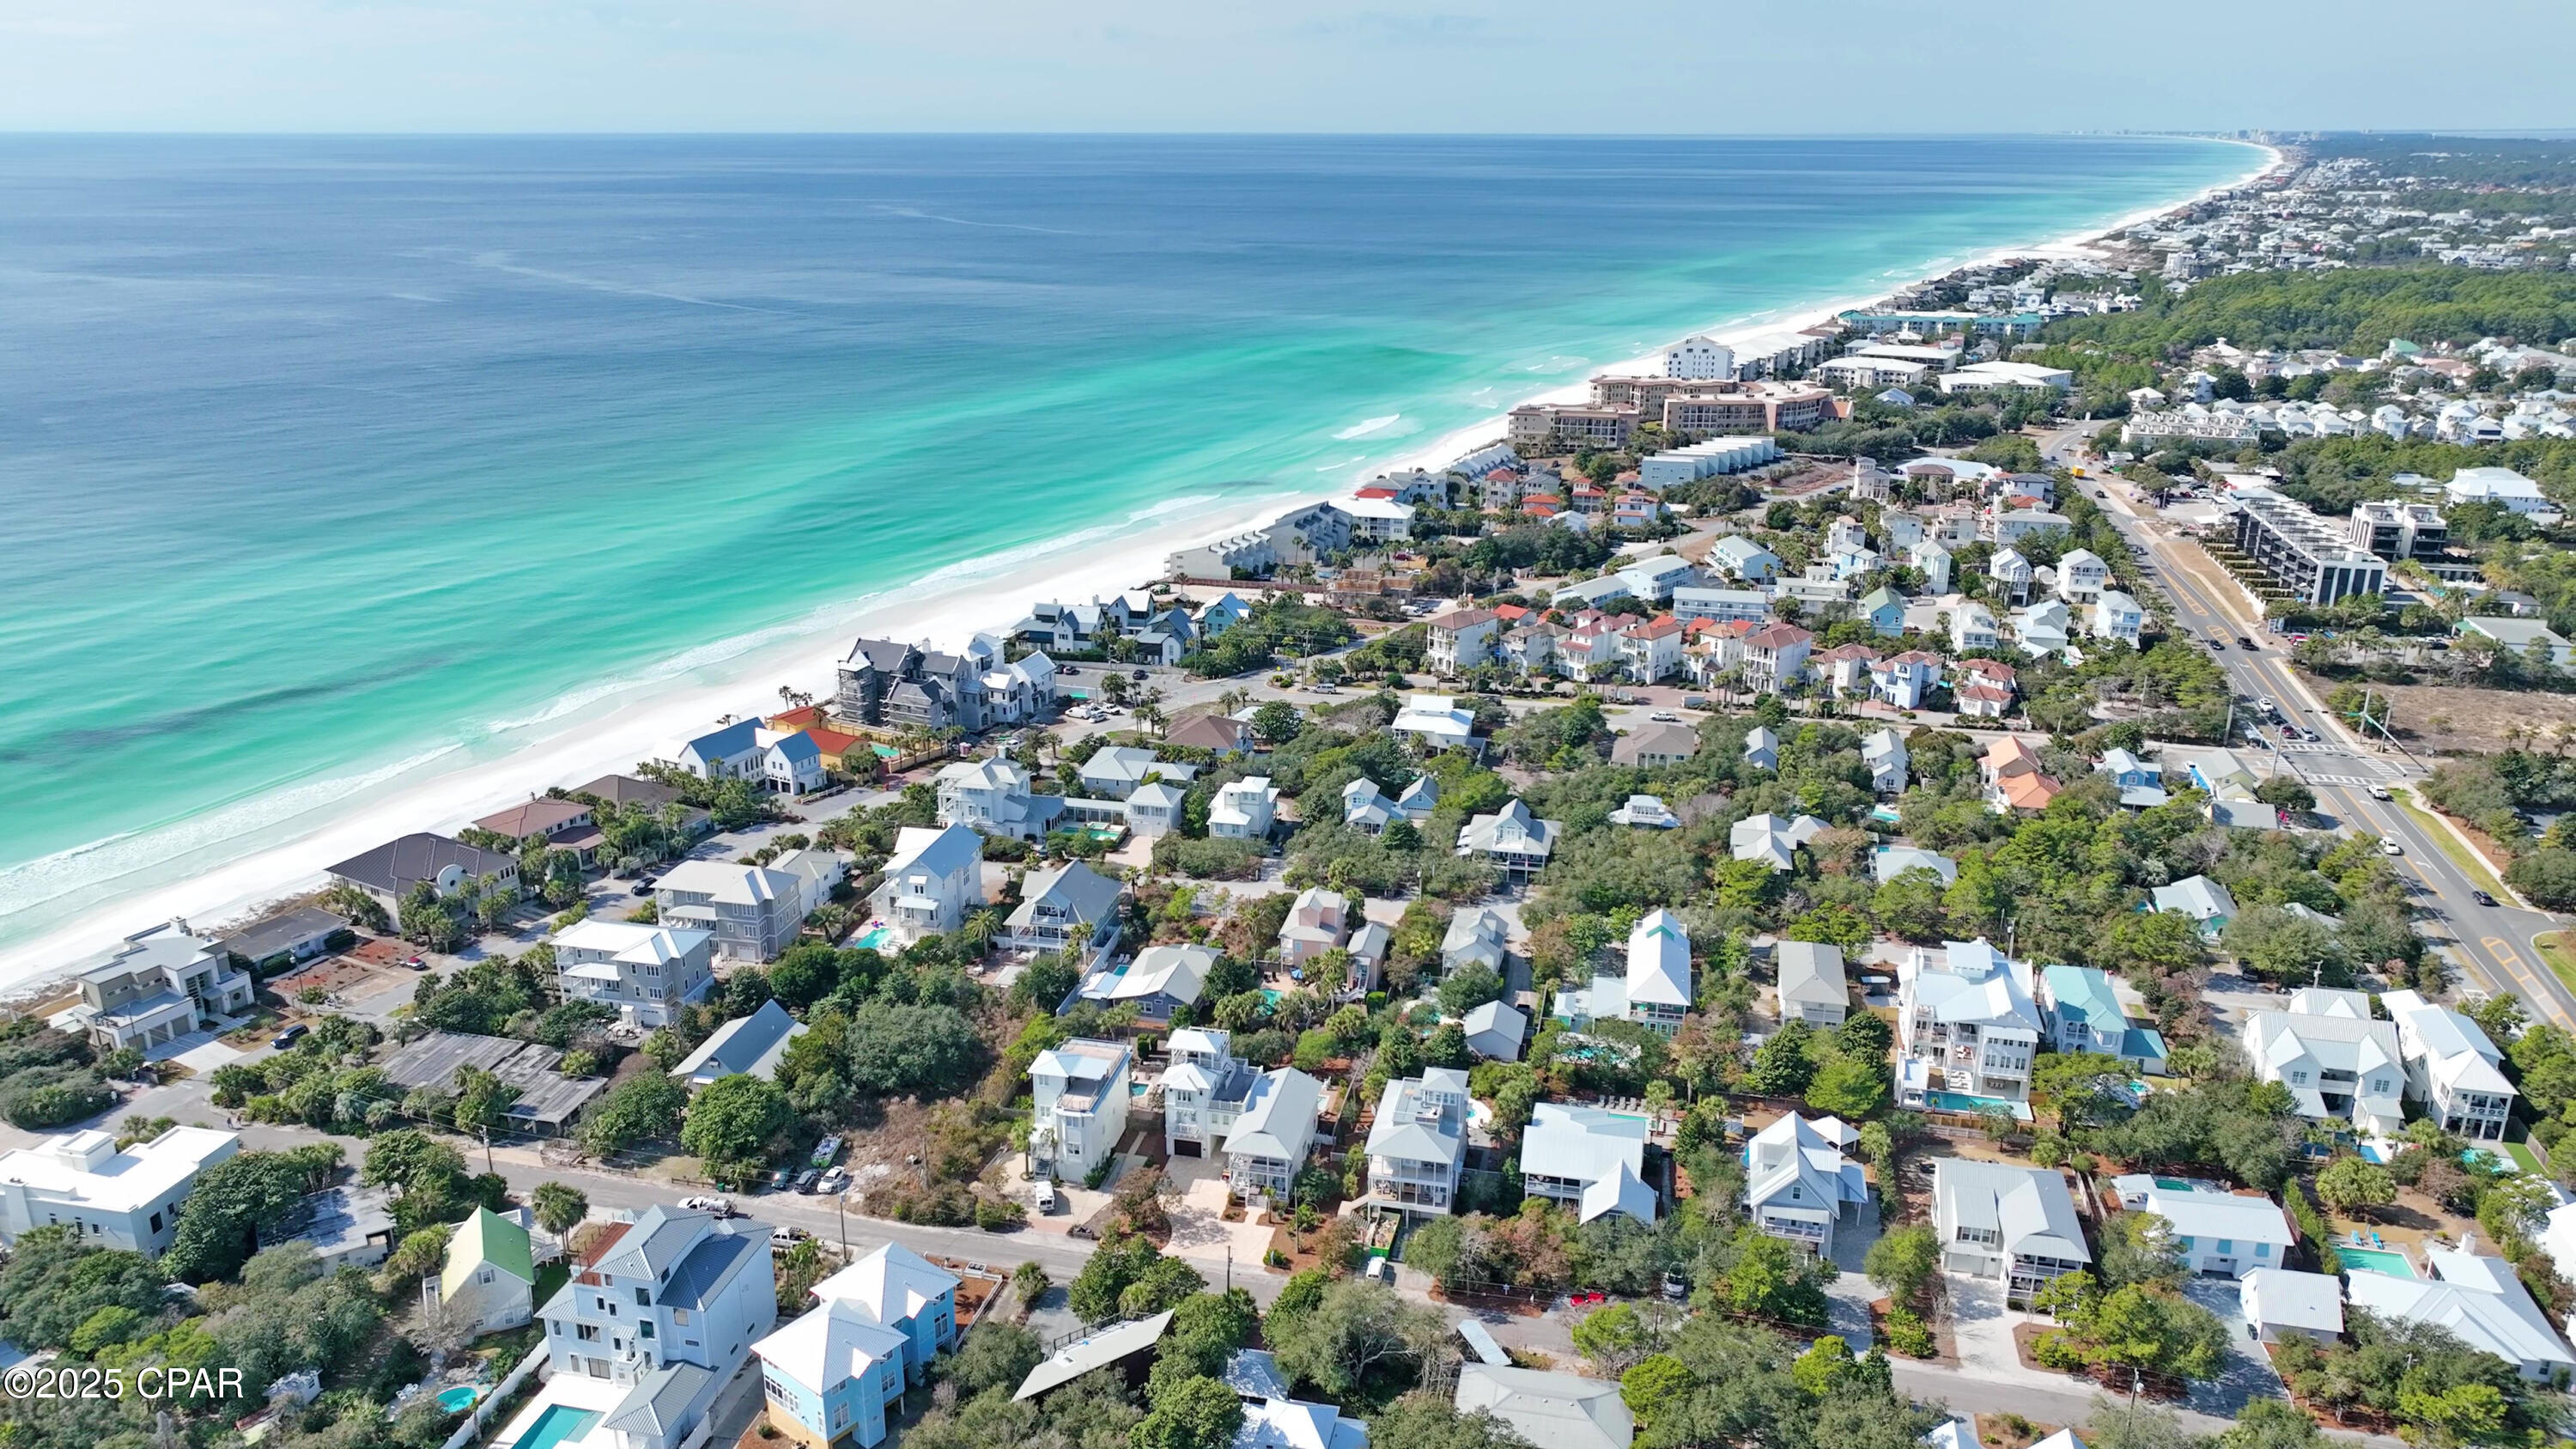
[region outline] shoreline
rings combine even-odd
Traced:
[[[24,864],[21,869],[71,869],[183,829],[202,841],[158,853],[108,877],[103,897],[15,944],[0,947],[0,999],[22,1001],[45,991],[76,962],[135,930],[179,916],[204,929],[253,917],[268,906],[312,890],[325,867],[409,831],[446,831],[553,787],[628,768],[655,744],[751,704],[765,712],[778,684],[825,685],[853,633],[958,643],[977,632],[1006,629],[1038,598],[1108,595],[1160,577],[1168,553],[1266,522],[1307,503],[1341,497],[1375,474],[1438,466],[1501,437],[1510,407],[1587,395],[1590,374],[1636,370],[1657,354],[1588,368],[1586,378],[1512,400],[1503,410],[1383,461],[1327,468],[1338,484],[1264,490],[1255,504],[1226,493],[1185,494],[1070,533],[962,560],[740,635],[697,645],[627,674],[575,684],[534,708],[488,722],[478,739],[451,741],[330,779],[295,782],[195,817],[104,838]],[[1684,332],[1728,341],[1810,327],[1915,284],[2002,258],[2079,254],[2107,235],[2269,175],[2286,159],[2276,148],[2229,140],[2260,152],[2262,163],[2243,175],[2038,244],[1997,246],[1859,295],[1775,309]],[[175,877],[120,893],[113,883],[126,875],[175,871]],[[245,835],[284,830],[292,835],[242,848]]]

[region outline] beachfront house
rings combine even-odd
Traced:
[[[249,1011],[257,988],[249,974],[235,971],[215,943],[196,936],[183,921],[174,920],[136,932],[112,949],[73,967],[78,999],[61,1017],[62,1025],[81,1034],[102,1052],[127,1048],[149,1051],[197,1031],[201,1023]]]
[[[424,881],[440,898],[452,897],[470,885],[481,891],[515,898],[519,891],[519,863],[516,855],[477,848],[440,835],[417,831],[330,866],[325,872],[334,883],[353,886],[377,900],[390,913],[398,913],[405,896]]]

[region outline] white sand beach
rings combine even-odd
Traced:
[[[409,831],[453,831],[481,815],[556,787],[627,768],[664,740],[775,706],[780,685],[825,695],[851,638],[870,634],[958,645],[977,632],[1008,628],[1040,598],[1088,599],[1158,578],[1170,551],[1227,535],[1315,499],[1340,496],[1375,473],[1438,466],[1502,436],[1505,413],[1500,411],[1398,458],[1367,463],[1320,489],[1192,496],[1044,543],[973,559],[765,630],[695,649],[632,677],[585,683],[522,719],[495,721],[483,741],[451,744],[350,777],[304,783],[171,828],[204,843],[172,853],[167,838],[123,837],[94,843],[57,858],[61,868],[112,888],[125,879],[134,886],[43,934],[0,951],[0,992],[23,994],[127,933],[179,916],[209,928],[318,885],[325,867]],[[2263,162],[2235,181],[2037,246],[1999,247],[1977,258],[1928,263],[1923,281],[1981,261],[2017,256],[2077,254],[2104,235],[2253,180],[2282,164],[2279,152],[2256,146]],[[1736,317],[1701,331],[1724,342],[1811,326],[1901,288],[1893,285],[1814,306]],[[1577,380],[1511,404],[1583,397],[1586,384]],[[1635,371],[1655,361],[1650,354],[1589,372]]]

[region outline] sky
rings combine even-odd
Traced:
[[[2429,10],[2412,0],[2174,0],[2143,7],[2028,0],[1645,0],[1600,7],[1522,0],[1411,6],[1317,0],[445,0],[0,0],[0,130],[257,131],[1253,131],[1681,134],[1967,132],[2157,129],[2565,128],[2576,124],[2576,5],[2564,0],[2470,0]]]

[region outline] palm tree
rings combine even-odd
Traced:
[[[986,906],[968,914],[959,931],[980,953],[988,949],[992,940],[998,935],[1005,921],[1003,913],[994,907]]]
[[[579,1189],[557,1182],[550,1181],[536,1185],[531,1194],[531,1204],[539,1226],[559,1239],[584,1220],[589,1212],[588,1198]]]

